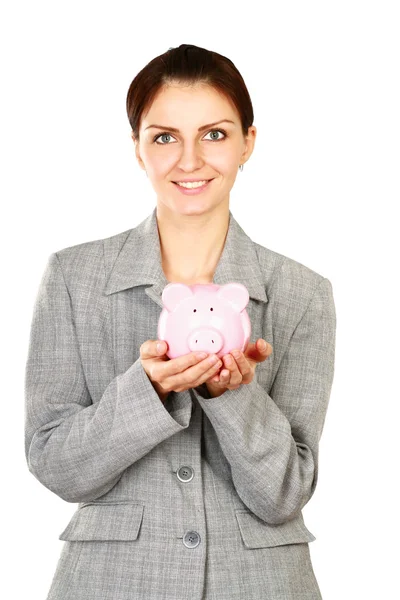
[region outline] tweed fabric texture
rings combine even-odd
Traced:
[[[161,293],[168,282],[162,270],[156,208],[140,225],[111,237],[64,248],[50,255],[37,292],[33,313],[25,375],[25,453],[29,471],[49,490],[78,507],[58,538],[64,542],[46,600],[291,600],[318,600],[322,598],[310,558],[309,543],[317,539],[306,527],[301,511],[313,495],[318,481],[318,448],[326,416],[334,374],[336,316],[331,281],[298,262],[253,242],[230,213],[229,229],[213,281],[220,285],[235,281],[247,286],[251,300],[246,308],[252,324],[252,342],[261,337],[273,345],[273,354],[257,366],[253,382],[211,399],[204,384],[181,393],[171,392],[163,405],[140,362],[140,344],[149,339],[157,339],[157,323],[162,308]],[[182,469],[193,477],[181,480]]]

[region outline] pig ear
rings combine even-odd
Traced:
[[[222,286],[220,288],[217,292],[218,297],[227,301],[232,305],[237,312],[241,312],[247,305],[249,301],[249,294],[247,288],[243,285],[239,283],[233,282],[234,283],[229,283]]]
[[[162,300],[165,308],[171,313],[177,305],[181,303],[185,299],[191,297],[193,294],[191,288],[184,284],[180,283],[169,283],[164,289],[162,295]]]

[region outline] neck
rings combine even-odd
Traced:
[[[168,281],[190,284],[212,282],[214,273],[223,250],[229,225],[229,205],[220,205],[211,212],[203,213],[199,215],[178,214],[162,204],[157,204],[157,223],[159,235],[163,270]]]

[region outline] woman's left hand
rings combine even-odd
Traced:
[[[260,346],[264,340],[260,337],[255,344],[249,344],[244,353],[238,350],[234,350],[222,357],[225,368],[221,370],[219,376],[213,376],[205,382],[211,397],[217,397],[223,394],[227,390],[233,390],[238,388],[243,384],[249,384],[253,380],[256,366],[259,363],[267,359],[272,353],[272,346],[267,342],[264,351]],[[238,356],[234,355],[238,352]]]

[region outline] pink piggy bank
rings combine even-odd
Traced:
[[[216,354],[220,358],[236,348],[244,352],[250,339],[251,331],[251,323],[247,312],[245,308],[249,301],[249,294],[247,288],[239,283],[232,282],[221,286],[216,284],[200,284],[188,285],[180,283],[170,283],[165,286],[162,295],[163,307],[158,323],[158,339],[168,342],[167,356],[171,359],[195,351],[204,351],[210,354]]]

